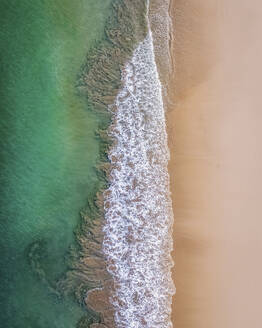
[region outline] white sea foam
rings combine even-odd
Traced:
[[[123,70],[123,87],[116,99],[115,106],[114,123],[110,130],[110,135],[114,138],[115,142],[109,154],[109,158],[112,164],[112,170],[110,176],[110,188],[104,193],[105,201],[105,215],[106,223],[104,229],[105,234],[103,248],[107,258],[108,270],[112,275],[116,286],[112,292],[111,301],[115,308],[115,318],[117,327],[125,328],[156,327],[160,328],[173,327],[170,319],[171,309],[171,300],[175,290],[171,276],[172,259],[170,255],[172,248],[172,230],[173,218],[169,187],[169,177],[167,167],[169,157],[163,104],[160,83],[155,62],[151,31],[145,40],[139,44],[132,57]]]

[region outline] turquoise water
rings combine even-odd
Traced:
[[[87,197],[93,194],[98,182],[95,168],[99,155],[99,142],[94,133],[104,118],[88,110],[86,101],[77,95],[75,87],[76,79],[89,48],[102,38],[105,21],[108,15],[111,0],[0,0],[0,47],[1,51],[0,74],[0,150],[1,154],[0,161],[1,214],[0,229],[1,239],[0,243],[1,255],[0,261],[1,279],[0,302],[0,327],[5,328],[56,328],[68,328],[75,327],[80,318],[87,315],[90,319],[94,314],[89,313],[72,298],[64,298],[56,290],[56,282],[66,270],[66,257],[69,246],[74,243],[74,231],[79,221],[79,210],[85,206]],[[36,261],[34,272],[29,259],[32,243],[39,246],[35,255]]]

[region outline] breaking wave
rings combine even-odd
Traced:
[[[107,261],[107,268],[114,281],[114,288],[111,292],[111,302],[115,309],[115,319],[117,327],[126,328],[140,327],[161,328],[172,327],[170,316],[172,296],[176,291],[171,276],[172,259],[170,253],[172,249],[172,233],[173,217],[169,186],[169,177],[167,167],[169,158],[164,111],[161,88],[156,66],[151,31],[144,40],[138,45],[131,59],[126,65],[122,72],[122,78],[123,86],[118,95],[114,104],[111,108],[113,115],[113,122],[108,134],[113,138],[114,143],[109,153],[111,165],[109,176],[110,187],[104,192],[104,201],[105,219],[103,248]]]

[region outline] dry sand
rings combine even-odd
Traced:
[[[262,227],[262,93],[261,89],[262,71],[262,3],[258,0],[174,0],[170,11],[174,26],[174,37],[172,54],[175,59],[175,74],[168,93],[174,103],[168,107],[167,119],[171,156],[170,169],[175,219],[175,270],[174,275],[177,291],[174,301],[173,320],[175,328],[242,328],[242,327],[262,328],[261,308],[262,282],[261,243]]]

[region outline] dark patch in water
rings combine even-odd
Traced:
[[[107,106],[113,104],[121,84],[121,70],[128,59],[132,54],[138,43],[146,37],[147,31],[146,13],[147,5],[147,0],[115,0],[112,5],[112,13],[106,24],[104,39],[89,52],[78,81],[77,88],[81,96],[86,97],[90,105],[99,113],[109,118],[97,133],[100,141],[100,162],[97,167],[97,173],[99,180],[94,196],[89,197],[86,208],[81,213],[81,223],[75,234],[78,247],[70,249],[70,256],[69,269],[65,277],[58,282],[59,290],[65,293],[74,293],[79,303],[85,304],[94,311],[100,313],[100,322],[108,327],[114,327],[114,310],[108,299],[108,290],[113,283],[111,277],[107,271],[105,258],[102,250],[104,217],[103,206],[103,192],[108,186],[107,175],[110,169],[107,154],[110,145],[113,141],[107,136],[107,129],[111,123]],[[78,327],[88,327],[92,323],[83,319]]]
[[[38,240],[29,245],[26,251],[29,264],[32,270],[52,294],[56,296],[58,301],[64,296],[74,296],[79,304],[87,309],[88,315],[81,318],[77,326],[78,328],[91,327],[97,325],[103,327],[114,327],[114,310],[109,301],[108,290],[113,283],[111,277],[107,271],[105,258],[102,250],[104,217],[103,206],[103,192],[108,186],[107,176],[110,169],[110,165],[107,156],[107,152],[112,142],[106,133],[111,121],[111,115],[108,111],[108,106],[113,104],[121,84],[121,70],[128,59],[132,54],[138,43],[144,39],[147,33],[146,10],[146,0],[115,0],[112,5],[111,14],[106,24],[104,38],[95,46],[89,52],[79,75],[76,86],[80,96],[86,98],[90,109],[95,110],[100,120],[100,128],[97,132],[97,137],[99,141],[99,149],[100,157],[96,170],[98,181],[94,191],[88,196],[87,204],[80,214],[81,222],[75,232],[76,244],[70,248],[67,258],[68,268],[67,273],[57,281],[48,278],[43,264],[47,246],[45,240]]]
[[[121,70],[127,60],[131,55],[137,44],[145,38],[147,32],[146,15],[146,0],[115,0],[112,5],[112,14],[107,22],[105,30],[105,36],[103,40],[88,53],[86,63],[81,73],[77,87],[82,94],[87,96],[89,102],[97,109],[106,110],[108,105],[113,103],[121,84]]]
[[[33,271],[37,276],[40,281],[47,287],[50,292],[59,298],[61,297],[60,293],[48,278],[46,272],[43,267],[42,264],[43,259],[45,259],[48,255],[47,247],[47,243],[46,240],[42,239],[43,240],[38,240],[32,243],[27,247],[26,251],[26,255],[30,266]]]

